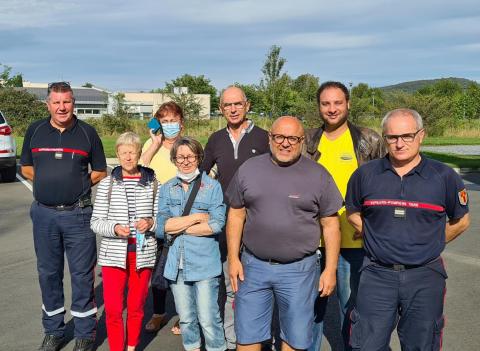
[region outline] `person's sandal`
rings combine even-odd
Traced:
[[[180,321],[178,318],[174,325],[171,329],[172,334],[177,335],[181,335],[181,331],[179,323],[180,323]]]
[[[150,320],[146,323],[145,328],[146,331],[151,333],[159,331],[168,321],[167,318],[167,314],[162,314],[164,315],[159,315],[157,316],[153,315]]]

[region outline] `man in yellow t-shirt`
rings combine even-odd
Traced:
[[[353,172],[362,164],[373,159],[382,157],[387,153],[383,141],[379,135],[371,129],[359,127],[348,122],[349,104],[349,92],[345,85],[339,82],[328,81],[322,84],[317,91],[317,98],[320,116],[324,123],[322,127],[308,130],[306,136],[304,154],[324,166],[332,176],[344,199],[348,182]],[[337,272],[337,295],[340,305],[340,319],[342,327],[342,333],[346,349],[348,349],[349,324],[348,315],[354,304],[360,275],[359,270],[362,264],[364,253],[361,233],[356,233],[354,229],[346,220],[345,206],[340,210],[341,244]],[[308,350],[320,351],[323,329],[323,315],[327,300],[319,298],[316,304],[313,345]]]

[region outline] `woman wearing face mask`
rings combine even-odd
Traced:
[[[177,139],[171,150],[171,159],[177,166],[177,176],[166,183],[159,189],[159,199],[156,236],[170,242],[170,247],[165,265],[164,277],[168,279],[175,299],[175,303],[180,319],[180,324],[184,350],[199,351],[201,346],[200,326],[204,335],[206,351],[222,351],[226,349],[224,334],[217,297],[222,269],[217,235],[221,232],[225,222],[225,207],[220,183],[198,170],[198,165],[202,162],[204,153],[199,142],[187,137]],[[196,182],[200,182],[191,210],[184,214],[184,209]]]
[[[170,151],[174,143],[181,135],[184,120],[182,108],[174,102],[170,101],[161,105],[154,116],[162,126],[163,134],[154,135],[150,130],[150,138],[145,143],[142,150],[141,163],[146,166],[152,168],[155,172],[156,177],[160,184],[164,184],[170,179],[176,176],[177,168],[170,160]],[[150,320],[146,323],[145,328],[147,332],[155,332],[168,322],[166,311],[166,289],[159,289],[152,286],[153,314]],[[180,328],[177,320],[172,329],[173,334],[180,334]],[[162,254],[163,240],[157,240],[158,251],[158,255]]]

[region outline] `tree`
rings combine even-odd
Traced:
[[[172,100],[176,103],[182,108],[185,118],[192,120],[197,120],[198,124],[201,118],[200,114],[202,109],[202,106],[193,94],[169,94]]]
[[[82,85],[82,87],[89,88],[93,88],[93,84],[88,82],[86,82],[86,83]]]
[[[250,103],[250,111],[257,113],[262,113],[266,111],[266,108],[264,104],[263,92],[259,86],[252,84],[248,84],[242,85],[244,84],[235,83],[234,85],[242,89],[246,95],[247,99]]]
[[[151,92],[160,92],[172,94],[174,87],[188,87],[188,94],[210,94],[211,104],[211,109],[215,111],[219,109],[219,98],[217,95],[217,89],[212,85],[210,80],[203,75],[198,76],[194,76],[189,74],[185,74],[181,76],[176,78],[170,82],[165,82],[165,89],[156,89]]]
[[[0,87],[23,87],[23,78],[22,74],[17,73],[16,75],[12,76],[11,75],[12,67],[0,64],[3,68],[2,74],[1,72],[0,75]]]
[[[16,135],[23,135],[30,124],[35,121],[48,116],[48,112],[45,103],[38,101],[36,96],[27,92],[24,90],[19,90],[9,87],[5,88],[0,88],[0,110],[4,113],[12,127],[14,128]]]
[[[282,89],[286,87],[285,83],[288,77],[282,77],[286,74],[281,75],[281,72],[286,61],[286,59],[280,56],[281,47],[273,45],[267,55],[262,69],[263,77],[260,84],[265,93],[266,102],[269,107],[270,116],[277,116],[283,111],[278,105],[281,101],[281,95],[284,95]]]
[[[317,91],[319,87],[319,78],[313,75],[309,74],[302,74],[293,80],[292,85],[293,90],[297,91],[304,100],[308,102],[314,102],[316,105],[316,97]]]
[[[422,95],[433,95],[441,97],[451,97],[456,94],[462,94],[462,86],[457,82],[450,79],[441,79],[441,80],[432,85],[425,86],[424,88],[418,90],[418,93]]]

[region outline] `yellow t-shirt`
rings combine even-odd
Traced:
[[[326,168],[332,176],[343,198],[345,198],[348,181],[353,173],[358,167],[358,163],[355,155],[353,143],[349,128],[341,136],[334,140],[329,140],[323,133],[317,150],[321,153],[320,159],[317,161]],[[339,210],[341,233],[341,248],[360,248],[364,245],[362,239],[353,240],[353,236],[355,231],[353,227],[347,222],[345,206]],[[322,239],[322,247],[323,245],[323,237]]]
[[[162,146],[153,157],[149,165],[155,172],[156,177],[160,184],[164,184],[165,183],[172,178],[176,176],[177,169],[175,165],[170,161],[170,150]],[[142,153],[148,149],[152,142],[149,138],[145,143],[142,149]]]

